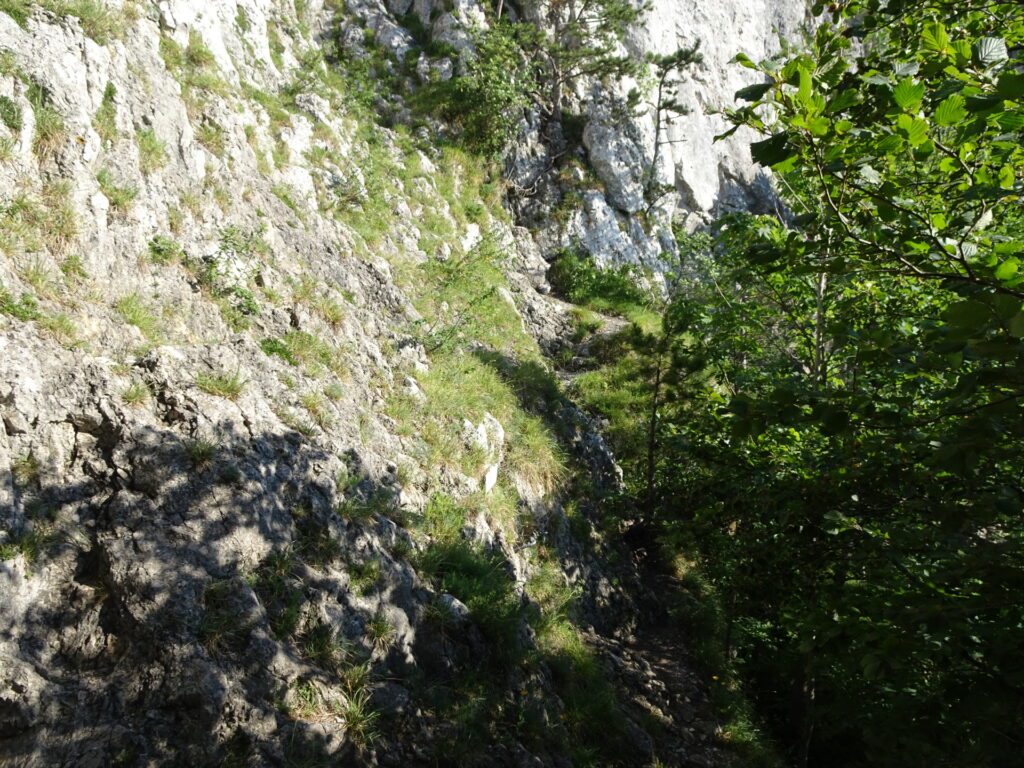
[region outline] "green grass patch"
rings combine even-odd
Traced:
[[[542,489],[552,491],[564,474],[564,456],[554,436],[541,418],[524,410],[514,390],[493,367],[474,355],[453,352],[435,356],[430,370],[417,375],[426,399],[421,401],[405,394],[393,394],[389,401],[387,412],[397,423],[399,433],[415,437],[420,459],[427,467],[447,465],[474,477],[484,469],[483,457],[463,439],[464,418],[478,424],[488,412],[501,423],[505,431],[505,459],[501,467],[504,472],[513,472]]]
[[[143,299],[138,293],[131,293],[117,300],[114,305],[115,311],[128,323],[137,327],[148,341],[157,341],[161,335],[161,325],[158,316]]]
[[[107,6],[100,0],[40,0],[40,5],[59,16],[77,18],[85,34],[100,45],[106,45],[114,40],[123,37],[129,18],[129,14],[126,9],[118,9]]]
[[[147,175],[166,165],[168,161],[166,142],[159,139],[152,128],[141,128],[136,133],[136,142],[139,152],[140,170]]]
[[[11,99],[9,97],[0,95],[0,120],[13,134],[19,134],[23,125],[23,119],[21,107]]]
[[[116,90],[114,84],[108,82],[100,105],[93,119],[93,126],[104,143],[114,143],[117,139],[116,117],[117,113],[115,104]]]
[[[241,376],[239,370],[232,372],[208,373],[202,372],[196,375],[196,385],[206,393],[233,400],[237,399],[248,381]]]
[[[129,210],[138,196],[139,192],[138,188],[116,182],[111,171],[106,166],[96,173],[96,178],[101,191],[107,198],[110,204],[111,211],[117,214],[123,214]]]
[[[36,83],[32,83],[29,87],[27,96],[33,110],[35,119],[35,133],[33,139],[33,150],[38,159],[44,160],[55,155],[67,138],[68,131],[64,117],[53,107],[50,98],[43,88]]]

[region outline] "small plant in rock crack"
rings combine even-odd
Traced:
[[[159,139],[152,128],[145,128],[136,131],[136,141],[139,151],[139,162],[141,171],[147,175],[164,166],[168,162],[166,142]]]
[[[306,410],[321,429],[328,429],[334,425],[334,419],[330,412],[330,408],[324,397],[317,393],[307,393],[300,396],[300,403]]]
[[[134,380],[122,393],[122,400],[129,405],[138,405],[147,401],[151,396],[151,392],[145,382]]]
[[[363,562],[352,560],[346,561],[346,569],[350,576],[350,585],[359,596],[366,596],[372,593],[380,579],[382,571],[380,559],[375,556]]]
[[[124,296],[115,302],[113,306],[126,322],[137,327],[146,339],[152,341],[159,339],[161,332],[159,318],[147,305],[141,296],[137,292]]]
[[[335,507],[335,512],[342,518],[346,520],[356,520],[372,518],[379,510],[369,501],[359,497],[353,498],[347,498],[340,502]]]
[[[115,99],[117,92],[113,83],[108,82],[104,92],[100,106],[93,119],[93,126],[97,133],[105,144],[113,143],[117,140],[116,113]]]
[[[262,230],[246,233],[232,225],[221,230],[217,253],[210,255],[187,259],[186,266],[200,286],[212,293],[214,297],[227,300],[234,310],[244,315],[257,315],[260,311],[260,306],[248,284],[255,276],[258,270],[254,255],[266,252],[267,246],[262,237]]]
[[[441,639],[447,639],[456,626],[456,618],[451,609],[441,595],[435,595],[424,609],[423,618],[437,634]]]
[[[156,235],[149,241],[148,246],[149,260],[154,263],[164,265],[175,263],[181,260],[183,256],[183,250],[181,245],[172,238],[161,235]]]
[[[304,562],[311,566],[318,567],[326,565],[340,557],[342,550],[340,542],[332,536],[330,529],[327,524],[314,518],[309,511],[295,509],[293,515],[297,531],[297,550]]]
[[[216,455],[219,447],[217,443],[201,437],[192,439],[186,440],[184,444],[186,456],[190,465],[195,469],[200,469],[206,466],[212,462]]]
[[[301,581],[296,575],[298,563],[295,552],[289,547],[273,553],[266,558],[249,580],[267,613],[272,633],[276,639],[283,640],[292,637],[300,626],[304,598]]]
[[[391,648],[395,642],[395,629],[388,620],[382,613],[378,612],[366,623],[366,635],[374,649],[379,652],[385,651]]]
[[[78,329],[73,319],[65,312],[42,316],[39,321],[40,327],[47,331],[62,345],[69,348],[73,348],[79,344]]]
[[[103,194],[108,199],[112,212],[122,214],[130,208],[139,194],[138,188],[126,185],[118,184],[109,168],[103,167],[96,173],[96,179]]]
[[[341,705],[339,713],[345,724],[345,734],[355,745],[364,746],[370,744],[379,737],[375,725],[380,713],[372,709],[370,695],[366,690],[347,694]]]
[[[195,380],[198,387],[206,393],[234,400],[240,395],[247,382],[241,375],[238,369],[233,372],[209,373],[197,373]]]
[[[42,469],[41,464],[37,456],[30,452],[25,455],[14,459],[11,464],[11,474],[16,485],[22,488],[27,488],[31,486],[38,486],[41,479]]]
[[[203,594],[203,616],[199,628],[199,635],[203,644],[212,650],[225,650],[240,651],[245,646],[252,629],[252,623],[245,621],[237,601],[238,585],[231,581],[218,581],[207,586]]]
[[[340,400],[344,397],[345,391],[340,383],[333,383],[328,385],[324,389],[324,395],[331,400],[336,402]]]
[[[326,670],[338,671],[351,655],[351,648],[348,642],[328,623],[318,620],[312,622],[302,631],[297,639],[297,643],[304,657],[312,663]]]
[[[24,557],[26,563],[30,565],[37,561],[57,539],[57,531],[53,524],[42,521],[34,521],[31,526],[26,528],[19,534],[10,536],[0,546],[0,561],[10,560],[20,555]]]
[[[31,293],[22,293],[18,299],[0,284],[0,314],[4,314],[14,317],[19,320],[26,321],[39,319],[40,315],[36,298]]]
[[[33,140],[33,150],[39,160],[43,160],[55,156],[68,136],[67,125],[62,115],[53,107],[49,94],[35,82],[29,86],[27,97],[32,106],[35,118],[35,134]]]

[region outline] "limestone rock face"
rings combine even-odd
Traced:
[[[673,249],[672,222],[680,219],[689,230],[700,227],[723,213],[741,210],[773,211],[775,202],[770,178],[750,159],[749,144],[755,138],[745,130],[717,143],[714,138],[729,128],[716,111],[735,105],[734,92],[751,83],[752,72],[731,60],[741,51],[758,60],[777,53],[782,39],[798,39],[801,29],[814,23],[805,0],[770,2],[766,0],[655,0],[649,12],[628,32],[625,50],[634,58],[666,54],[699,41],[704,63],[690,67],[670,80],[688,114],[671,117],[655,137],[656,116],[650,93],[632,116],[625,107],[628,91],[644,85],[628,79],[621,83],[601,82],[578,83],[572,98],[573,110],[586,119],[582,134],[585,151],[578,159],[593,168],[597,180],[572,180],[575,188],[583,187],[577,203],[566,199],[559,186],[544,175],[556,160],[545,150],[539,116],[529,114],[522,125],[521,144],[512,149],[509,161],[511,178],[529,195],[520,210],[537,221],[543,231],[539,239],[547,252],[580,246],[600,263],[641,265],[656,276],[663,270],[662,252]],[[557,223],[543,222],[544,217],[569,207]],[[614,217],[622,234],[617,237],[608,227]],[[657,197],[649,192],[659,186],[671,192]],[[610,211],[602,211],[597,194]]]
[[[577,240],[604,263],[657,267],[674,201],[646,211],[642,188],[654,147],[646,122],[617,123],[613,107],[621,94],[595,89],[584,140],[596,177],[560,227],[539,227],[536,237],[482,192],[484,180],[466,163],[454,177],[436,134],[383,128],[368,114],[408,115],[406,85],[451,78],[487,21],[480,2],[418,0],[308,0],[164,0],[154,3],[101,0],[109,15],[82,18],[29,4],[24,19],[0,10],[0,549],[0,766],[217,765],[285,766],[327,760],[340,765],[435,766],[453,734],[414,681],[435,692],[503,651],[444,576],[450,557],[424,571],[425,552],[438,540],[507,582],[506,605],[522,609],[513,632],[527,649],[537,641],[529,624],[542,530],[549,532],[556,576],[579,595],[576,620],[597,638],[627,637],[637,618],[638,571],[625,550],[605,558],[611,543],[573,532],[558,482],[522,471],[531,447],[517,442],[517,420],[538,419],[535,442],[550,433],[592,497],[581,499],[577,525],[600,516],[598,496],[622,489],[622,473],[595,420],[565,398],[525,403],[553,374],[543,356],[567,351],[572,308],[548,295],[545,253]],[[688,94],[710,104],[744,78],[717,72],[748,26],[768,51],[772,17],[789,24],[790,10],[666,1],[654,11],[684,33],[704,38],[709,68]],[[696,152],[717,125],[695,111],[688,142],[666,151],[657,172],[690,190],[683,207],[703,215],[752,195],[739,141]],[[424,295],[423,276],[433,266],[462,263],[483,243],[498,243],[499,286],[474,286],[473,301],[492,296],[504,326],[491,336],[500,353],[474,342],[459,297]],[[448,307],[459,373],[484,364],[500,387],[519,376],[521,409],[451,405],[428,384],[448,352],[436,339],[434,303]],[[567,756],[511,742],[489,752],[491,765],[567,766]],[[530,114],[515,179],[535,175],[551,160],[537,116]],[[391,717],[374,746],[358,740],[350,708],[363,702]],[[717,746],[679,738],[681,765],[726,765]],[[673,47],[663,22],[650,22],[630,39],[637,52]],[[458,526],[428,518],[438,497],[463,505]],[[556,702],[551,671],[539,666],[528,682]],[[317,55],[336,44],[351,71],[330,70]],[[622,678],[633,664],[609,644],[605,663]],[[516,670],[501,681],[509,702],[526,682]],[[456,50],[427,60],[422,34]],[[539,185],[538,212],[558,205],[557,190]],[[433,407],[446,418],[443,434],[419,417]],[[650,743],[629,727],[641,762]],[[382,82],[359,80],[372,59]],[[499,516],[487,504],[511,498]]]
[[[711,3],[704,0],[654,0],[647,19],[630,35],[627,46],[636,56],[645,53],[666,54],[699,41],[704,63],[684,72],[679,82],[680,101],[692,111],[674,120],[664,132],[657,171],[659,180],[676,185],[679,208],[700,218],[766,203],[767,187],[758,178],[762,172],[752,164],[749,152],[750,134],[741,132],[719,143],[713,138],[726,130],[728,124],[713,112],[724,107],[735,106],[734,92],[753,82],[754,73],[731,60],[741,51],[757,61],[778,52],[782,40],[797,40],[802,28],[813,23],[806,0],[725,0]],[[650,112],[637,123],[643,134],[647,158],[653,157],[654,117]]]
[[[628,122],[624,124],[621,116],[614,114],[607,102],[595,101],[591,104],[588,121],[583,132],[583,141],[588,151],[588,158],[594,169],[606,185],[606,197],[609,203],[626,214],[636,213],[645,207],[643,179],[645,174],[645,157],[637,136],[631,136]]]

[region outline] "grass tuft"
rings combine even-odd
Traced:
[[[114,308],[126,322],[137,327],[146,339],[152,341],[158,340],[160,336],[160,323],[158,317],[147,305],[138,293],[132,293],[121,298],[114,303]]]
[[[124,214],[133,204],[139,193],[138,188],[119,184],[114,180],[112,172],[104,166],[96,175],[96,179],[102,192],[109,201],[111,209],[115,214]]]
[[[140,170],[147,175],[166,165],[168,161],[167,152],[167,144],[158,138],[153,128],[143,128],[136,131],[136,141],[139,151]]]
[[[206,393],[234,400],[238,397],[248,381],[242,377],[238,369],[233,372],[209,373],[200,373],[196,375],[196,383],[199,388]]]
[[[195,469],[200,469],[206,466],[212,462],[216,455],[219,447],[217,443],[202,437],[186,440],[184,444],[186,456],[191,466]]]
[[[93,126],[104,143],[113,143],[117,141],[116,112],[115,100],[117,91],[113,83],[108,82],[100,105],[93,120]]]

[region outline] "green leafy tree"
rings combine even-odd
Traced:
[[[662,146],[669,141],[662,138],[663,131],[678,117],[689,114],[690,110],[679,99],[679,75],[682,70],[703,61],[703,57],[699,52],[700,40],[692,46],[684,46],[669,54],[648,56],[648,62],[654,81],[652,99],[649,103],[655,122],[654,131],[655,141],[650,173],[646,181],[646,191],[652,207],[657,200],[675,188],[670,186],[666,189],[658,188],[655,177]]]
[[[463,129],[461,139],[468,148],[488,156],[499,154],[515,136],[524,108],[530,104],[529,93],[536,89],[536,67],[525,60],[521,47],[522,26],[500,19],[487,31],[476,36],[474,52],[467,62],[465,75],[454,78],[448,83],[441,83],[428,90],[428,97],[442,102],[444,115]]]
[[[683,296],[691,353],[703,359],[708,374],[703,386],[680,391],[663,416],[661,492],[666,545],[696,547],[707,572],[727,600],[727,652],[795,765],[994,766],[1013,763],[1024,750],[1024,673],[1018,660],[1024,629],[1019,591],[1024,585],[1024,400],[1024,290],[1021,192],[1024,167],[1024,11],[1017,3],[873,2],[836,3],[831,23],[821,24],[805,50],[760,63],[737,57],[761,79],[736,94],[746,104],[730,112],[732,121],[764,135],[751,146],[754,160],[773,169],[794,216],[788,221],[745,217],[722,221],[713,273]]]
[[[624,52],[621,45],[629,26],[638,20],[647,6],[634,4],[626,0],[530,0],[532,13],[544,22],[543,26],[530,26],[532,39],[527,49],[542,71],[540,81],[547,92],[535,94],[535,100],[556,124],[560,123],[567,87],[582,78],[620,78],[641,73],[644,65],[643,61]]]
[[[1021,192],[1024,167],[1024,12],[1017,3],[865,2],[838,3],[803,49],[760,63],[738,56],[760,79],[736,94],[744,102],[729,119],[763,134],[751,147],[754,160],[773,169],[791,217],[733,216],[719,222],[710,258],[703,243],[691,242],[673,271],[700,280],[673,279],[671,302],[636,305],[623,278],[561,258],[551,275],[566,297],[633,320],[632,327],[589,343],[600,368],[578,374],[575,394],[606,417],[640,518],[655,522],[666,554],[694,554],[721,601],[724,682],[749,693],[793,766],[1000,766],[1014,764],[1024,752],[1024,669],[1018,661],[1024,642],[1024,519],[1024,284]],[[557,52],[544,71],[569,71]],[[552,8],[569,20],[579,6]]]

